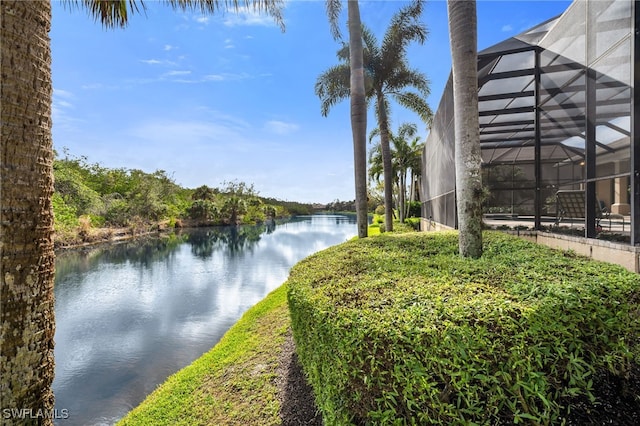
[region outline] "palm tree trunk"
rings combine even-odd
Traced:
[[[362,32],[358,0],[348,0],[348,14],[350,61],[351,72],[350,77],[350,98],[351,118],[354,152],[354,166],[358,238],[365,238],[368,234],[367,182],[366,169],[366,135],[367,113],[364,76]]]
[[[50,38],[51,6],[49,1],[4,1],[0,1],[0,38],[2,45],[0,65],[1,84],[0,95],[1,149],[0,178],[0,365],[0,406],[4,409],[30,409],[31,415],[48,412],[55,406],[51,386],[54,374],[53,346],[54,328],[54,300],[53,295],[54,269],[52,196],[53,192],[53,155],[51,131],[51,102],[52,94]],[[37,419],[37,424],[51,424],[51,419]],[[26,419],[6,419],[17,424],[30,421]]]
[[[477,67],[477,40],[476,5],[475,0],[447,0],[448,9],[452,62],[454,102],[456,190],[459,233],[459,251],[462,256],[477,258],[482,255],[482,202],[481,161],[479,137]]]
[[[405,197],[406,193],[406,170],[400,174],[399,179],[399,218],[401,223],[404,223],[407,214],[406,209],[406,201]]]
[[[385,212],[385,228],[386,232],[393,232],[393,170],[390,145],[389,126],[387,112],[387,106],[383,94],[379,92],[377,96],[377,101],[376,103],[380,134],[380,141],[383,165],[384,202]]]
[[[416,177],[413,171],[411,171],[410,176],[411,181],[410,182],[410,188],[409,193],[410,191],[410,197],[409,202],[412,202],[416,200]]]

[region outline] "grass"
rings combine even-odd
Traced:
[[[214,348],[187,367],[173,375],[117,424],[123,425],[276,425],[281,423],[279,416],[279,405],[275,380],[279,357],[290,323],[286,299],[286,286],[281,286],[252,308],[231,328]]]

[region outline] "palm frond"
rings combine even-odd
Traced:
[[[411,110],[418,114],[428,127],[432,125],[433,115],[432,110],[424,98],[418,94],[406,91],[394,94],[394,97],[398,103],[406,108]]]
[[[349,63],[350,59],[350,52],[348,43],[344,42],[342,42],[342,47],[336,52],[336,56],[337,56],[339,60],[344,62]]]
[[[405,122],[399,127],[398,132],[398,137],[404,139],[405,139],[413,137],[417,134],[417,125],[414,123],[407,123]]]
[[[385,87],[387,92],[392,93],[400,91],[406,87],[412,87],[418,91],[425,98],[430,95],[430,82],[424,74],[417,70],[408,69],[403,65],[395,68],[388,76],[385,82]]]
[[[428,35],[428,31],[425,25],[419,20],[423,9],[421,0],[416,0],[411,4],[403,8],[393,16],[389,27],[385,33],[381,47],[382,55],[385,61],[384,65],[386,69],[393,69],[395,65],[402,62],[407,48],[410,43],[415,41],[421,44],[425,41]]]
[[[237,12],[243,8],[250,9],[257,12],[266,13],[273,17],[282,30],[284,30],[284,20],[282,14],[282,9],[284,5],[284,0],[164,0],[175,9],[188,10],[197,10],[204,14],[214,14],[222,10],[231,10]]]
[[[335,40],[341,40],[342,36],[339,27],[339,20],[340,14],[342,10],[342,0],[326,0],[326,12],[329,20],[331,33]]]
[[[321,112],[323,116],[327,116],[332,106],[345,99],[349,98],[350,94],[350,69],[349,64],[343,63],[330,68],[321,74],[318,78],[315,85],[315,92],[321,101]]]
[[[64,7],[74,10],[79,9],[83,9],[87,10],[89,14],[96,22],[100,22],[103,26],[108,28],[119,27],[124,28],[128,23],[130,14],[139,13],[142,9],[143,13],[146,9],[144,2],[135,0],[65,0],[63,3]]]
[[[372,143],[374,138],[379,137],[380,135],[380,129],[377,127],[370,131],[368,139],[370,144],[371,143]],[[379,143],[378,144],[379,146]],[[375,148],[375,145],[374,146]]]
[[[380,143],[378,142],[373,146],[369,152],[369,167],[368,171],[369,177],[372,181],[380,182],[380,179],[383,174],[383,167],[382,152]]]
[[[380,50],[378,47],[378,43],[374,33],[366,25],[362,25],[362,32],[365,54],[371,58],[375,58],[380,56]],[[367,62],[365,57],[365,59],[365,65]]]
[[[143,0],[65,0],[64,4],[74,8],[85,8],[93,18],[107,28],[119,27],[123,28],[127,26],[130,15],[147,10]],[[282,14],[283,0],[163,0],[175,9],[188,10],[198,10],[204,14],[213,14],[221,10],[219,9],[238,11],[243,7],[247,8],[252,7],[254,11],[265,12],[272,17],[284,32],[284,20]]]

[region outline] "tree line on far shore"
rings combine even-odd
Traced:
[[[173,178],[163,170],[157,170],[151,173],[136,169],[108,168],[96,163],[91,165],[85,157],[74,157],[65,152],[64,158],[55,158],[54,165],[55,191],[53,197],[53,204],[56,235],[61,239],[82,236],[97,228],[128,228],[133,231],[148,230],[159,225],[171,227],[187,224],[198,226],[263,223],[267,219],[313,213],[312,205],[261,197],[251,184],[239,181],[224,182],[220,188],[203,185],[194,189],[184,188],[174,182]]]

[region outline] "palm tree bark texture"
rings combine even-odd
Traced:
[[[350,102],[351,120],[354,154],[354,169],[358,238],[367,237],[368,231],[366,152],[367,106],[365,88],[362,31],[358,0],[348,0],[348,14],[350,61],[351,72],[350,77]]]
[[[51,386],[54,375],[54,268],[52,195],[53,191],[53,152],[51,132],[51,106],[52,92],[50,39],[51,7],[48,1],[4,1],[0,2],[1,82],[0,102],[1,143],[0,186],[0,368],[0,413],[3,422],[50,424],[51,420],[46,418],[55,405]],[[8,418],[7,410],[23,410],[24,418]]]
[[[477,59],[477,24],[475,0],[447,0],[452,63],[454,106],[454,114],[456,186],[456,195],[459,235],[459,250],[461,256],[476,258],[482,256],[482,200],[481,159],[479,137]]]

